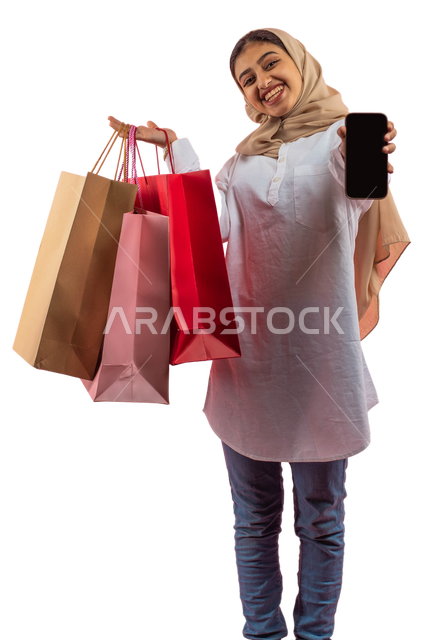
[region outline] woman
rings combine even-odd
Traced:
[[[409,241],[390,194],[383,201],[355,201],[345,197],[344,182],[345,133],[344,118],[348,111],[337,91],[325,84],[320,65],[299,41],[277,28],[252,31],[237,42],[230,59],[230,71],[245,100],[247,115],[260,126],[243,140],[215,178],[222,200],[220,223],[223,242],[229,241],[226,259],[235,310],[244,320],[244,329],[239,335],[243,357],[217,360],[212,363],[204,411],[211,426],[222,441],[234,505],[236,558],[245,624],[242,635],[247,638],[284,638],[288,632],[280,606],[282,586],[278,550],[283,504],[282,462],[290,462],[294,484],[295,532],[300,539],[299,590],[293,614],[295,638],[303,640],[328,640],[333,633],[335,613],[342,585],[345,481],[348,457],[365,449],[371,440],[367,412],[379,401],[359,342],[378,322],[378,290]],[[167,128],[177,173],[200,170],[199,161],[188,139],[178,139],[174,131]],[[137,127],[137,139],[165,147],[165,136],[152,121],[145,127]],[[393,153],[396,130],[390,121],[383,151]],[[122,122],[110,117],[110,125],[117,131]]]

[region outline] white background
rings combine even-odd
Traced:
[[[86,175],[109,138],[108,115],[139,125],[150,119],[189,139],[213,178],[238,144],[256,125],[245,115],[243,99],[230,74],[228,63],[234,44],[250,29],[271,27],[285,30],[302,42],[322,66],[326,83],[338,89],[350,111],[383,111],[397,127],[397,150],[389,157],[395,169],[390,188],[412,242],[392,271],[380,294],[380,322],[362,345],[381,402],[369,414],[373,443],[362,453],[350,458],[347,471],[346,544],[343,587],[337,614],[334,640],[414,639],[444,637],[447,628],[442,614],[446,600],[446,408],[446,217],[446,92],[444,23],[434,1],[417,10],[412,3],[296,2],[103,2],[43,3],[24,2],[4,10],[2,41],[3,92],[2,103],[2,423],[0,435],[0,635],[3,640],[131,640],[171,638],[229,640],[242,637],[243,620],[235,562],[232,500],[221,444],[203,413],[210,361],[170,367],[170,406],[93,402],[78,379],[34,369],[11,350],[35,260],[61,170]],[[284,462],[285,504],[280,548],[284,587],[282,606],[292,640],[299,542],[293,531],[292,479],[289,464]],[[155,147],[142,145],[147,173],[156,173]],[[100,172],[112,178],[111,163]]]

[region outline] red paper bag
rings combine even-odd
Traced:
[[[162,174],[138,178],[144,209],[160,213],[169,218],[169,233],[172,301],[174,318],[171,340],[170,364],[226,358],[241,357],[241,352],[226,265],[214,194],[209,169],[181,174]]]

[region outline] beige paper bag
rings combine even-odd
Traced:
[[[136,185],[109,179],[90,172],[84,177],[62,171],[35,264],[13,347],[16,352],[34,367],[89,380],[94,378],[106,323],[118,245],[124,213],[132,211],[137,192]],[[108,143],[115,137],[106,157],[120,132],[116,132]]]

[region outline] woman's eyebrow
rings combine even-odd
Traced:
[[[261,64],[261,63],[266,56],[273,53],[273,54],[277,54],[277,52],[273,51],[269,51],[261,56],[257,62],[257,64]],[[247,69],[241,73],[238,79],[240,81],[242,77],[243,76],[248,73],[253,69],[249,68]]]

